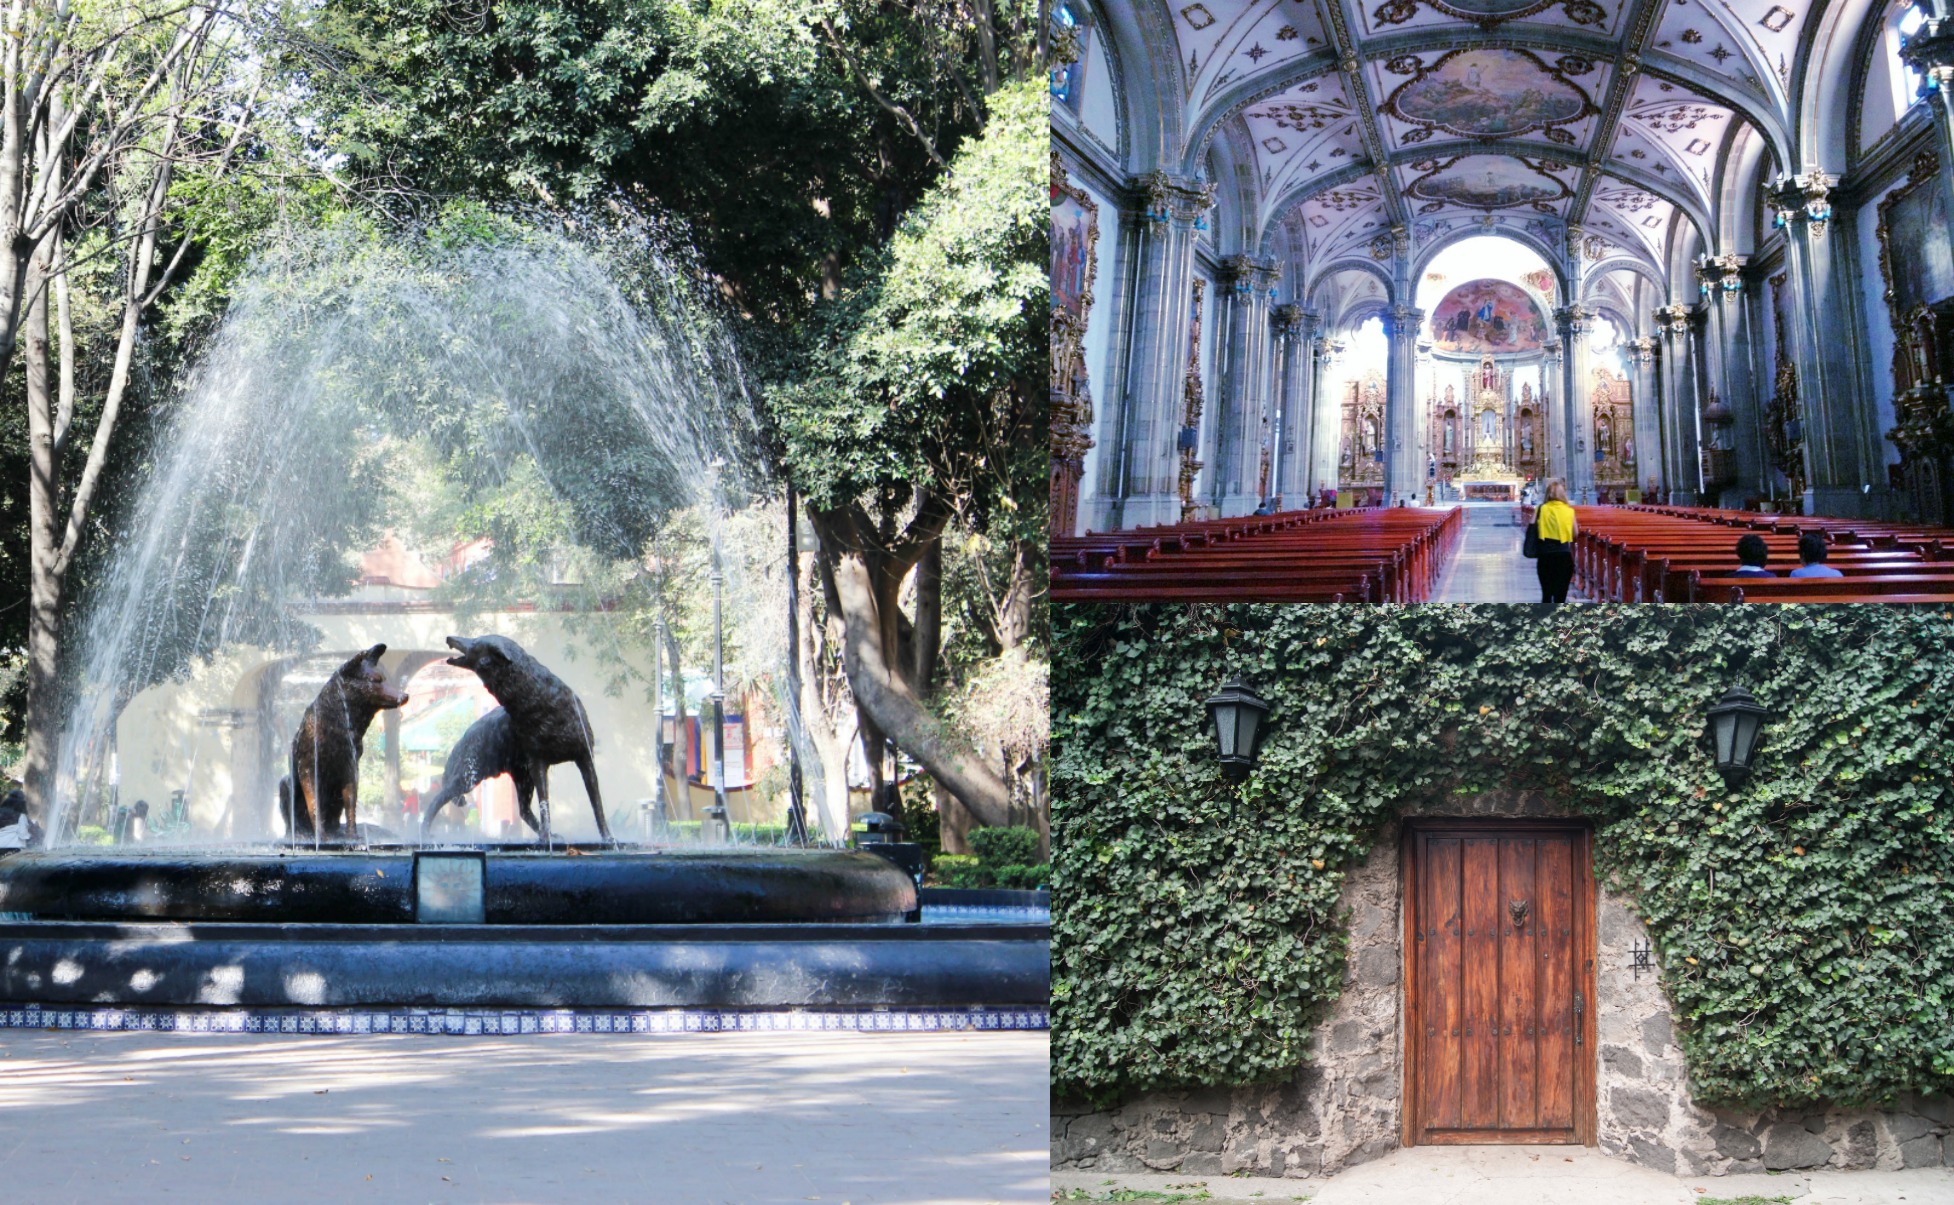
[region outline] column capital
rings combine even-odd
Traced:
[[[1728,300],[1741,292],[1743,287],[1742,271],[1749,258],[1729,253],[1718,255],[1704,253],[1698,257],[1695,265],[1700,298],[1706,301],[1713,296],[1721,300]]]
[[[1258,290],[1272,296],[1274,287],[1281,275],[1281,264],[1272,257],[1238,254],[1224,259],[1221,264],[1223,277],[1231,282],[1232,289],[1236,294],[1246,296]]]
[[[1589,329],[1597,312],[1578,303],[1556,309],[1553,314],[1556,330],[1563,338],[1571,342],[1574,336],[1584,333]]]
[[[1421,328],[1425,316],[1425,312],[1413,306],[1400,304],[1385,313],[1383,317],[1385,332],[1391,338],[1415,337]]]
[[[1197,229],[1205,228],[1205,214],[1214,204],[1216,187],[1213,182],[1156,171],[1135,177],[1131,186],[1142,197],[1145,219],[1156,227],[1163,227],[1172,222],[1190,224]]]
[[[1766,184],[1766,200],[1774,215],[1773,228],[1788,229],[1794,221],[1804,221],[1814,237],[1822,237],[1831,216],[1829,193],[1838,182],[1839,176],[1814,168],[1802,173],[1782,175]]]
[[[1289,303],[1273,308],[1271,319],[1277,333],[1284,336],[1310,335],[1320,326],[1321,318],[1319,313],[1295,303]]]
[[[1652,364],[1656,357],[1659,341],[1655,337],[1643,336],[1629,341],[1627,345],[1631,350],[1636,364],[1646,366]]]
[[[1943,80],[1943,73],[1954,74],[1954,18],[1929,18],[1900,46],[1901,59],[1922,74],[1939,81]]]
[[[1665,338],[1678,339],[1687,336],[1694,315],[1691,306],[1683,303],[1675,303],[1670,305],[1659,307],[1652,311],[1658,334]]]

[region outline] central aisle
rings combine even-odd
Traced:
[[[1464,513],[1465,530],[1459,546],[1447,566],[1432,598],[1435,603],[1540,603],[1540,591],[1534,563],[1520,556],[1523,529],[1519,524],[1520,506],[1503,504],[1465,504]],[[1576,593],[1570,592],[1570,601],[1576,601]]]

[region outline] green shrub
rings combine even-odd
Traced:
[[[1049,880],[1049,865],[1045,863],[1011,864],[998,867],[993,872],[998,887],[1022,890],[1033,890],[1045,885]]]
[[[992,867],[1029,864],[1037,862],[1040,837],[1036,830],[1026,827],[1000,827],[996,828],[975,828],[968,833],[968,841],[976,856]]]
[[[938,885],[956,888],[980,888],[994,886],[994,873],[975,856],[946,854],[935,857],[930,863],[932,874]]]
[[[1345,962],[1344,877],[1407,805],[1435,806],[1501,789],[1538,791],[1596,824],[1597,873],[1631,900],[1653,935],[1697,1099],[1732,1106],[1872,1103],[1906,1091],[1954,1091],[1954,709],[1954,618],[1936,608],[1591,606],[1540,613],[1533,607],[1055,607],[1056,659],[1073,668],[1053,682],[1053,1087],[1059,1095],[1103,1102],[1158,1088],[1265,1082],[1290,1076],[1307,1061],[1314,1026],[1341,990]],[[1244,783],[1223,780],[1202,700],[1238,672],[1273,705],[1257,766]],[[1716,774],[1705,736],[1706,711],[1731,684],[1743,684],[1771,711],[1749,781],[1730,791]]]

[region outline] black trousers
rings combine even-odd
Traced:
[[[1563,542],[1543,539],[1537,562],[1537,574],[1542,590],[1542,602],[1548,604],[1565,603],[1574,570],[1574,563],[1570,547]]]

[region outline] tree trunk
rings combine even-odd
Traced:
[[[966,855],[972,853],[967,834],[975,826],[970,812],[956,797],[939,783],[932,783],[932,793],[940,819],[939,830],[941,847],[944,853]]]
[[[911,685],[918,697],[926,701],[933,697],[935,676],[941,648],[942,616],[942,541],[940,537],[931,541],[917,563],[915,570],[916,611],[912,646]]]
[[[822,833],[830,842],[846,843],[851,819],[847,760],[859,730],[854,707],[844,701],[844,683],[832,677],[827,653],[842,643],[835,625],[816,622],[817,582],[814,565],[799,565],[797,557],[797,606],[791,619],[797,632],[796,651],[799,658],[797,703],[803,735],[813,747],[820,769],[818,799],[814,804]],[[825,685],[834,682],[832,703]]]
[[[62,703],[59,674],[59,627],[64,575],[61,564],[61,534],[64,516],[60,493],[61,462],[54,435],[54,399],[49,387],[49,329],[44,272],[51,254],[45,249],[36,253],[31,302],[24,316],[27,403],[30,449],[30,582],[26,714],[26,756],[24,777],[30,815],[45,826],[54,800],[54,780]]]
[[[683,673],[679,646],[676,636],[667,629],[666,643],[675,699],[675,727],[672,768],[678,785],[671,819],[675,821],[694,819],[688,772],[690,745]]]
[[[857,705],[863,714],[961,800],[980,824],[1008,825],[1012,792],[1001,772],[947,730],[913,693],[898,659],[896,589],[908,568],[940,534],[948,512],[922,513],[910,527],[916,534],[893,551],[875,547],[861,515],[844,511],[809,510],[820,536],[823,577],[830,608],[842,617],[845,634],[845,661]]]

